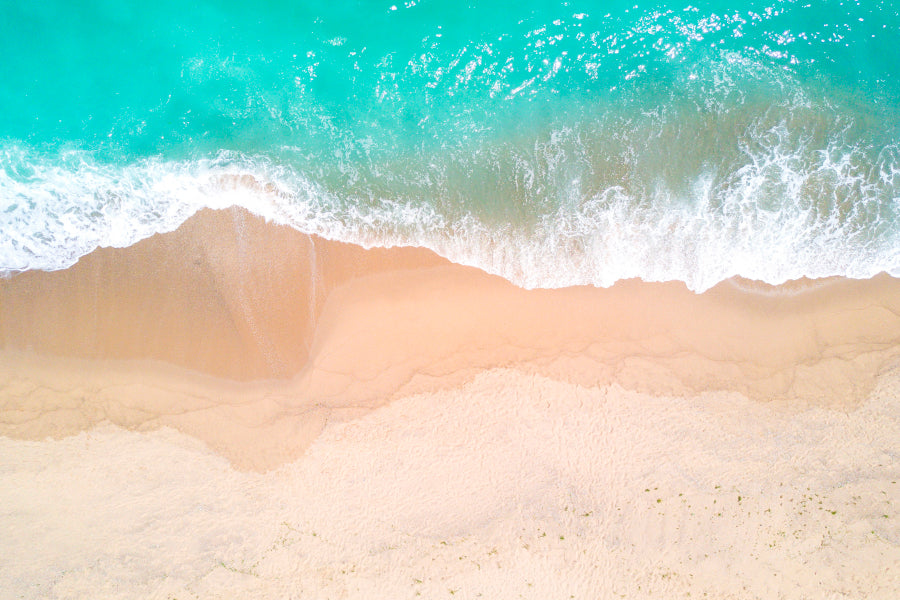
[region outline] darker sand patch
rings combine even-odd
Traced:
[[[863,281],[836,279],[765,287],[751,282],[726,282],[702,294],[691,293],[683,284],[624,281],[606,290],[588,287],[526,291],[476,269],[455,265],[422,248],[367,249],[308,236],[236,210],[199,212],[176,232],[152,237],[126,249],[99,249],[66,271],[25,273],[0,281],[0,338],[5,358],[0,367],[0,434],[29,438],[67,435],[105,421],[136,429],[169,425],[198,437],[242,467],[264,469],[297,457],[330,418],[358,415],[398,395],[456,386],[481,370],[510,365],[586,386],[616,383],[630,389],[657,394],[691,394],[711,390],[732,390],[756,399],[850,407],[870,393],[877,374],[900,355],[900,281],[884,275]]]

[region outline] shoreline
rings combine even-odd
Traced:
[[[266,470],[297,459],[330,420],[357,417],[398,397],[458,387],[485,370],[508,367],[584,387],[615,385],[641,393],[688,396],[710,391],[737,392],[757,401],[776,401],[792,407],[821,406],[851,408],[869,396],[877,376],[900,356],[900,280],[884,275],[868,280],[833,279],[765,287],[755,282],[728,281],[697,295],[681,284],[622,281],[610,288],[520,289],[500,277],[449,262],[422,248],[371,249],[314,238],[233,209],[201,212],[175,232],[155,236],[126,249],[100,249],[66,271],[25,273],[0,281],[0,381],[6,400],[0,413],[0,435],[29,439],[69,436],[105,421],[139,431],[167,425],[200,439],[241,469]]]
[[[125,250],[103,250],[74,270],[0,280],[0,528],[11,533],[0,540],[0,582],[22,598],[282,598],[288,596],[354,598],[734,598],[839,596],[894,599],[900,586],[900,453],[900,342],[900,282],[895,279],[804,281],[773,289],[733,280],[698,296],[681,285],[624,281],[609,289],[522,290],[503,280],[414,249],[368,250],[305,238],[234,211],[203,214],[182,230]],[[289,273],[314,273],[308,280],[284,281]]]

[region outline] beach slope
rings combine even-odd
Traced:
[[[743,281],[727,281],[700,295],[680,284],[623,281],[608,289],[585,287],[528,291],[474,268],[453,264],[422,248],[367,249],[306,235],[262,220],[240,209],[200,212],[175,232],[156,235],[131,247],[99,249],[66,271],[23,273],[0,281],[0,340],[2,344],[0,434],[31,439],[74,434],[104,421],[139,430],[167,424],[199,438],[242,468],[267,469],[299,456],[329,419],[354,418],[397,397],[459,386],[487,368],[510,367],[569,383],[594,387],[615,383],[629,390],[655,394],[693,395],[707,391],[734,391],[757,401],[850,408],[868,396],[879,373],[894,364],[900,348],[900,281],[885,275],[866,280],[799,281],[775,287]]]

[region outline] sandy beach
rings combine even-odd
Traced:
[[[900,589],[900,281],[885,275],[866,280],[795,281],[778,287],[731,279],[700,295],[677,283],[620,282],[611,288],[524,290],[475,268],[456,265],[420,248],[368,249],[309,236],[234,209],[200,212],[178,229],[123,249],[101,248],[63,272],[28,272],[0,281],[0,522],[7,533],[0,544],[0,584],[10,598],[401,598],[644,598],[895,598]]]

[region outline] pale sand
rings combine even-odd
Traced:
[[[368,250],[309,237],[236,211],[201,213],[179,230],[124,249],[101,249],[63,273],[28,273],[0,282],[0,493],[0,571],[0,586],[24,597],[277,597],[489,597],[703,597],[895,597],[900,590],[898,459],[900,455],[900,281],[884,276],[865,281],[798,282],[776,288],[734,280],[698,296],[678,284],[621,283],[610,289],[522,290],[475,269],[453,265],[422,249]]]
[[[822,408],[788,411],[722,391],[686,398],[644,395],[618,387],[589,388],[510,370],[491,370],[459,388],[405,397],[353,421],[328,424],[302,459],[265,474],[237,471],[194,439],[166,428],[142,434],[107,425],[60,440],[39,442],[0,438],[0,575],[4,598],[398,599],[403,598],[569,599],[655,598],[772,599],[848,598],[894,600],[900,591],[900,373],[884,374],[872,397],[850,412]]]

